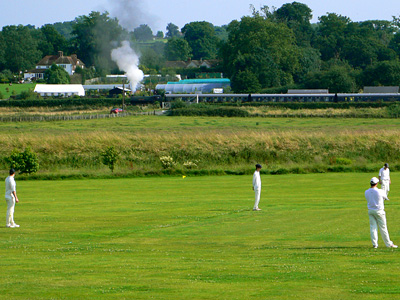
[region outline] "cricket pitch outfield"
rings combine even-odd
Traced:
[[[378,249],[373,249],[370,241],[368,217],[364,193],[373,174],[358,173],[287,175],[276,176],[262,175],[263,187],[259,212],[253,212],[252,176],[190,177],[160,177],[106,180],[34,181],[16,181],[20,202],[15,209],[15,220],[22,227],[13,229],[0,227],[0,299],[294,299],[392,299],[400,296],[400,250],[385,249],[382,239]],[[400,192],[400,175],[392,173],[393,187],[386,208],[389,233],[394,243],[400,243]],[[2,210],[5,222],[6,205],[4,201]]]

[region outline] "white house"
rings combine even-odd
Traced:
[[[77,66],[84,68],[85,66],[83,62],[77,58],[76,54],[69,56],[64,56],[62,51],[58,51],[58,55],[50,55],[46,56],[40,60],[37,64],[35,69],[28,70],[24,74],[24,80],[39,79],[44,79],[44,74],[47,69],[51,68],[52,65],[55,64],[62,67],[67,71],[70,76],[74,74]]]
[[[35,87],[34,91],[42,96],[61,96],[66,97],[78,95],[79,96],[85,96],[85,91],[82,84],[37,84]]]

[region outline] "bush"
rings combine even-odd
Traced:
[[[38,95],[33,98],[26,99],[20,100],[12,100],[0,101],[0,107],[18,107],[22,108],[31,107],[65,107],[88,106],[94,107],[115,106],[121,106],[121,100],[117,99],[113,99],[103,98],[99,99],[85,98],[79,97],[78,99],[74,98],[60,98],[42,99],[38,100]]]
[[[388,115],[393,118],[399,118],[400,116],[400,106],[399,104],[396,104],[392,105],[388,107],[387,106]]]
[[[337,159],[336,157],[336,164],[343,165],[351,165],[353,163],[351,159],[343,158],[338,157]]]
[[[354,162],[351,159],[338,157],[332,157],[328,160],[330,160],[330,164],[333,165],[350,165]]]
[[[169,169],[173,167],[175,164],[175,163],[172,157],[168,156],[163,156],[159,158],[163,168],[165,169]]]
[[[31,90],[25,90],[21,92],[20,95],[17,96],[17,99],[25,100],[30,99],[39,99],[42,97],[37,93],[36,93]]]
[[[177,100],[176,100],[172,102],[171,103],[171,109],[174,109],[185,108],[187,105],[183,100],[179,99]]]
[[[13,151],[10,156],[6,159],[10,165],[10,168],[14,168],[15,170],[20,172],[22,174],[28,174],[35,173],[37,172],[39,168],[39,164],[37,156],[37,154],[33,152],[30,148],[31,147],[27,147],[23,152],[19,152],[16,150]]]
[[[188,161],[187,161],[182,165],[187,169],[192,169],[197,168],[197,166],[196,162]]]
[[[112,172],[114,171],[115,165],[118,160],[119,156],[119,154],[112,145],[111,147],[108,147],[101,155],[103,164],[109,167]]]
[[[288,174],[290,173],[288,169],[282,168],[279,169],[275,171],[271,171],[271,174],[274,175],[283,175]]]

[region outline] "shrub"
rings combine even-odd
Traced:
[[[25,100],[30,99],[40,99],[40,95],[39,94],[34,92],[31,90],[25,90],[21,92],[19,96],[17,96],[17,99]]]
[[[101,155],[103,164],[108,166],[113,173],[115,166],[115,165],[118,160],[119,156],[119,154],[112,145],[111,147],[108,147]]]
[[[275,171],[271,171],[271,174],[274,175],[283,175],[288,174],[290,173],[288,169],[282,168],[279,169]]]
[[[331,165],[351,165],[353,163],[351,159],[338,157],[330,157],[330,159],[329,160]]]
[[[183,164],[184,167],[188,169],[192,169],[197,168],[197,164],[195,162],[187,161]]]
[[[179,99],[177,100],[172,102],[171,105],[171,109],[176,109],[183,108],[187,106],[185,102],[183,100]]]
[[[352,160],[351,159],[343,158],[338,157],[337,159],[336,157],[336,164],[343,165],[350,165],[352,164]]]
[[[168,156],[163,156],[159,158],[163,168],[165,169],[169,169],[173,167],[175,164],[175,163],[172,157]]]
[[[395,118],[399,118],[400,116],[400,106],[399,104],[395,104],[393,105],[392,105],[388,107],[387,108],[388,113],[390,117]]]
[[[15,170],[20,172],[22,174],[28,174],[35,173],[37,172],[39,168],[39,164],[37,156],[37,154],[33,152],[30,148],[31,147],[27,147],[23,152],[18,152],[18,150],[14,150],[8,158],[5,159],[10,163],[10,168],[14,168]]]

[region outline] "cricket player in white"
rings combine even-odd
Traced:
[[[379,174],[379,178],[381,186],[381,189],[385,191],[385,192],[387,196],[390,190],[390,186],[391,182],[390,177],[390,172],[388,163],[385,163],[383,168],[380,169]]]
[[[258,206],[260,201],[261,189],[261,184],[260,171],[262,167],[260,164],[256,164],[256,170],[253,175],[253,189],[255,193],[255,203],[253,209],[253,210],[257,211],[261,210]]]
[[[390,239],[389,234],[387,228],[385,211],[384,210],[384,200],[389,200],[386,194],[383,190],[376,188],[379,182],[379,178],[373,177],[370,182],[371,188],[365,191],[365,195],[367,202],[369,219],[370,221],[370,232],[372,243],[374,248],[378,248],[378,226],[381,233],[384,242],[386,247],[393,248],[398,248],[398,246],[393,244],[393,243]]]
[[[19,225],[15,224],[13,216],[14,216],[14,212],[15,204],[19,202],[16,192],[16,184],[14,178],[15,174],[15,170],[11,169],[9,173],[11,175],[6,178],[5,183],[5,199],[7,203],[7,204],[6,227],[11,228],[15,228],[20,227]]]

